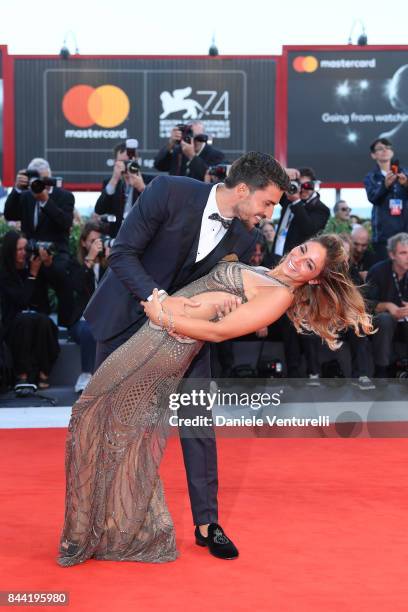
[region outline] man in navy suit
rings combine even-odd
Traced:
[[[269,154],[249,153],[234,162],[224,184],[212,185],[184,177],[157,177],[146,188],[124,222],[115,241],[109,260],[110,270],[104,275],[84,314],[97,341],[96,363],[97,367],[117,348],[133,335],[146,320],[140,301],[149,299],[154,288],[158,288],[168,307],[176,314],[182,314],[189,299],[168,295],[206,274],[226,255],[233,253],[244,262],[248,262],[258,237],[254,226],[262,219],[270,217],[283,192],[289,188],[289,179],[284,169]],[[220,558],[234,558],[239,555],[237,550],[218,524],[217,488],[217,459],[214,432],[201,438],[181,435],[181,439],[195,530],[196,543],[208,547],[211,553]],[[209,345],[205,345],[192,363],[185,376],[196,378],[210,378]]]

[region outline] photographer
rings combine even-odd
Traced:
[[[366,228],[360,225],[354,227],[351,233],[352,245],[352,257],[351,262],[354,268],[357,270],[360,277],[360,283],[366,281],[367,273],[370,268],[376,263],[376,258],[370,246],[370,239],[369,234]]]
[[[5,331],[5,338],[13,357],[14,369],[17,376],[17,384],[26,383],[38,384],[39,388],[43,389],[48,387],[48,377],[59,352],[58,335],[58,329],[48,315],[48,300],[41,278],[44,263],[48,257],[47,251],[40,248],[38,255],[34,254],[27,256],[27,240],[19,232],[9,231],[3,238],[2,246],[0,254],[0,289],[2,320]]]
[[[324,228],[330,216],[330,209],[321,202],[319,194],[315,190],[316,178],[312,168],[301,168],[299,172],[299,180],[291,181],[292,186],[291,193],[285,193],[280,202],[282,208],[273,248],[276,263],[278,263],[282,256],[295,247],[311,238]]]
[[[101,225],[90,221],[83,228],[79,239],[77,260],[71,264],[70,277],[74,293],[74,306],[71,323],[69,327],[69,333],[72,339],[80,346],[81,358],[81,372],[75,384],[75,392],[82,392],[88,383],[94,371],[96,347],[96,343],[90,330],[89,325],[82,315],[89,301],[107,268],[107,258],[111,250],[104,243],[107,237],[101,235]]]
[[[364,183],[368,200],[373,204],[372,213],[372,242],[377,261],[387,259],[387,240],[396,234],[402,232],[408,232],[408,170],[400,167],[398,160],[394,158],[394,153],[391,142],[385,138],[378,138],[370,146],[371,157],[376,163],[376,167],[365,176]]]
[[[375,377],[386,378],[389,374],[389,369],[392,359],[392,345],[394,340],[401,340],[408,348],[408,233],[399,233],[389,239],[387,244],[389,259],[375,264],[368,272],[367,279],[367,297],[371,301],[375,313],[374,326],[379,329],[372,337],[374,360],[376,368]]]
[[[276,233],[274,223],[270,220],[264,220],[261,227],[261,231],[263,236],[265,240],[265,250],[263,259],[262,263],[265,267],[272,268],[274,265],[274,261],[273,246],[275,238]]]
[[[139,196],[144,190],[149,178],[141,173],[138,161],[138,151],[137,153],[138,141],[135,139],[129,139],[124,143],[118,144],[114,149],[114,160],[113,172],[111,178],[104,180],[101,193],[95,205],[95,212],[100,215],[107,214],[116,216],[116,220],[110,223],[109,231],[110,237],[116,237],[123,221],[135,203]]]
[[[69,233],[73,222],[74,198],[72,193],[57,186],[60,180],[52,178],[50,166],[46,160],[39,158],[35,158],[29,164],[27,170],[20,170],[17,175],[15,185],[5,203],[4,217],[8,221],[21,221],[21,230],[29,241],[29,247],[38,252],[38,246],[45,248],[48,253],[48,258],[41,275],[41,281],[55,289],[58,300],[58,319],[59,325],[65,326],[69,319],[72,307],[72,298],[66,278],[69,260]],[[37,241],[44,244],[37,245]]]
[[[204,182],[205,175],[209,167],[221,163],[224,158],[224,154],[208,143],[208,137],[204,132],[204,124],[200,121],[194,121],[190,124],[186,125],[180,125],[172,129],[170,138],[167,144],[160,150],[156,156],[154,164],[156,169],[160,171],[167,172],[171,175],[187,176]]]
[[[316,178],[312,168],[301,168],[297,179],[291,181],[291,191],[284,194],[280,201],[282,209],[273,246],[274,264],[278,264],[283,255],[314,236],[324,228],[330,216],[330,209],[321,202],[319,194],[315,190]],[[319,366],[315,354],[315,340],[313,336],[305,335],[301,337],[287,316],[285,314],[280,321],[283,338],[288,374],[289,378],[298,378],[301,361],[301,344],[303,345],[306,356],[307,366],[307,372],[310,384],[319,384]]]

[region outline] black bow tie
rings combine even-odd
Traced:
[[[228,229],[232,223],[232,219],[228,219],[222,218],[218,213],[214,213],[208,216],[209,219],[214,220],[220,222],[225,229]]]

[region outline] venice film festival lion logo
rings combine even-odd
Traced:
[[[159,116],[160,124],[160,137],[164,138],[169,136],[172,129],[184,121],[203,120],[207,132],[218,138],[230,138],[231,127],[230,124],[230,94],[228,90],[219,91],[214,89],[198,89],[192,97],[193,89],[190,85],[182,88],[178,88],[171,91],[162,91],[159,95],[162,107],[162,111]]]
[[[165,91],[160,94],[160,98],[162,103],[163,111],[160,116],[160,119],[166,119],[171,114],[176,112],[185,111],[181,118],[186,119],[193,119],[191,120],[202,118],[204,114],[209,114],[200,103],[193,99],[188,97],[192,92],[192,87],[186,87],[182,89],[175,89],[172,93]]]

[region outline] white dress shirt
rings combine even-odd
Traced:
[[[209,216],[214,213],[217,213],[221,216],[216,199],[216,192],[217,188],[221,183],[214,185],[210,192],[203,214],[200,230],[200,233],[198,247],[196,258],[196,262],[200,261],[206,257],[217,245],[222,239],[228,230],[224,228],[221,222],[209,219]],[[231,220],[231,218],[222,217],[226,219]]]

